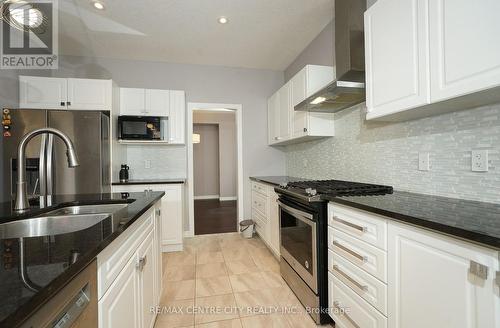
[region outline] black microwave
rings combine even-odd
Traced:
[[[161,121],[160,117],[134,116],[118,116],[118,138],[124,140],[161,140]]]

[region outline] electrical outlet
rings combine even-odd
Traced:
[[[472,158],[471,163],[472,167],[472,171],[477,172],[487,172],[488,170],[488,151],[486,150],[473,150],[472,153]]]
[[[418,169],[421,171],[430,171],[429,156],[430,158],[429,153],[419,153],[419,159]]]
[[[303,159],[303,167],[306,168],[307,168],[308,164],[308,160],[307,159]]]
[[[150,169],[151,167],[151,160],[144,160],[144,165],[145,169]]]

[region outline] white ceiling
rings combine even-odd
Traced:
[[[94,9],[90,0],[60,0],[59,41],[60,55],[84,55],[102,57],[183,63],[280,70],[284,70],[333,18],[333,0],[103,0],[106,8],[103,12]],[[231,22],[225,25],[218,24],[217,18],[221,16],[227,16]]]

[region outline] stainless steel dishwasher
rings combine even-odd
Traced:
[[[25,328],[94,328],[98,327],[97,281],[97,266],[96,261],[93,261],[62,289],[55,295],[20,327]]]

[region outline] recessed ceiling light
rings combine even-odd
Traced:
[[[105,7],[103,3],[98,1],[94,1],[93,4],[94,7],[99,10],[104,10],[105,8]]]
[[[227,24],[229,21],[227,17],[222,16],[218,18],[218,22],[221,24]]]

